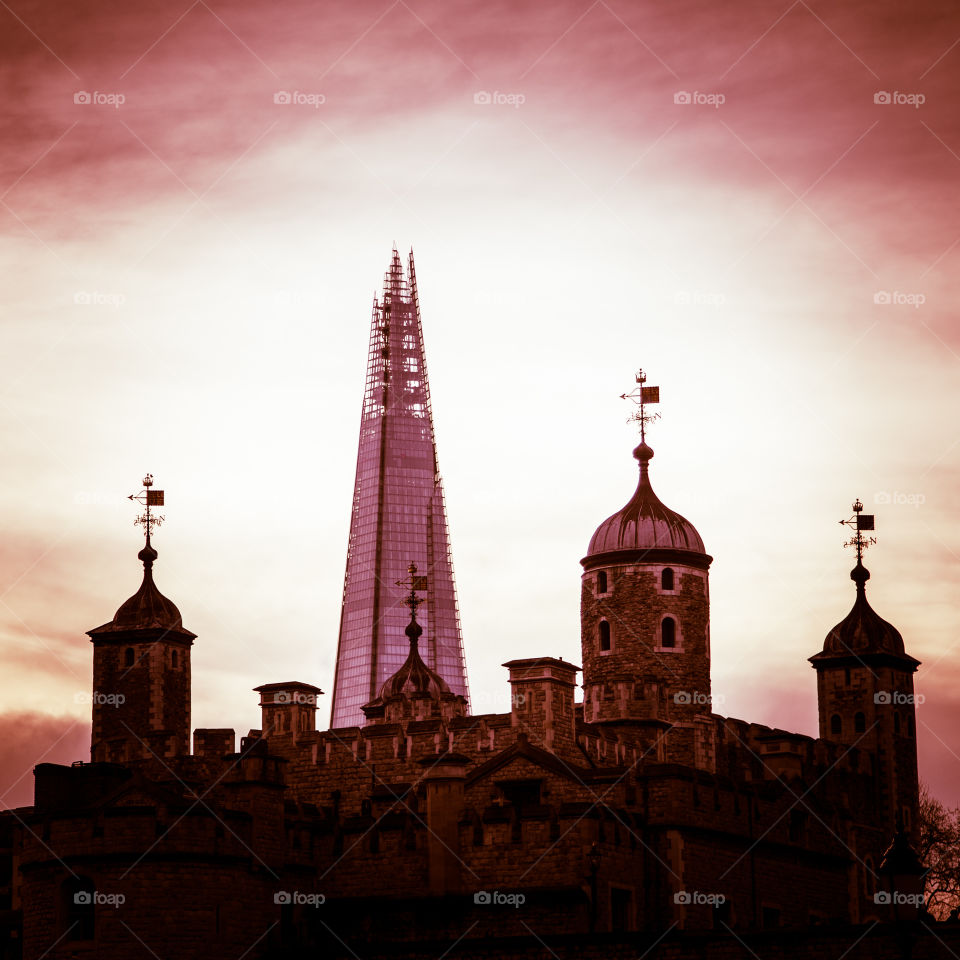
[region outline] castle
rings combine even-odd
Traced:
[[[652,450],[643,439],[634,451],[640,480],[628,504],[598,525],[581,564],[581,666],[548,656],[508,661],[511,712],[477,715],[422,658],[416,570],[411,569],[407,658],[364,707],[361,725],[317,730],[319,687],[299,680],[257,686],[262,721],[237,743],[232,729],[195,729],[190,744],[191,652],[196,637],[153,580],[157,555],[147,528],[142,584],[108,622],[91,630],[94,698],[90,762],[35,767],[35,804],[0,814],[0,847],[8,869],[7,950],[24,958],[377,957],[569,957],[900,956],[901,941],[878,936],[897,919],[896,869],[910,873],[910,840],[917,837],[918,785],[912,659],[899,632],[870,607],[859,548],[853,605],[812,657],[819,703],[818,738],[719,715],[711,707],[709,555],[694,525],[662,503],[650,485]],[[917,955],[937,955],[934,941],[920,939]]]

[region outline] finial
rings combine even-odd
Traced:
[[[134,519],[135,525],[140,525],[144,527],[146,541],[145,546],[138,556],[147,565],[151,565],[158,555],[151,545],[150,538],[154,526],[159,527],[165,518],[151,513],[151,506],[164,506],[164,491],[151,489],[154,483],[153,475],[148,473],[143,480],[144,490],[137,494],[129,495],[128,499],[134,500],[144,505],[145,512]]]
[[[415,563],[411,562],[408,567],[408,578],[396,581],[396,586],[409,586],[410,591],[403,601],[411,610],[411,622],[406,628],[405,632],[413,645],[422,633],[422,629],[416,620],[416,611],[418,606],[426,601],[417,596],[417,591],[425,592],[427,588],[427,576],[417,576],[417,567]]]
[[[659,404],[659,386],[645,386],[647,376],[641,368],[636,374],[635,381],[639,386],[629,392],[621,395],[621,399],[629,399],[640,408],[628,417],[628,422],[633,421],[640,423],[641,443],[633,453],[640,460],[649,460],[653,455],[653,450],[645,443],[645,430],[646,424],[660,418],[660,413],[651,414],[646,412],[646,404]]]
[[[849,519],[839,521],[840,524],[852,528],[855,532],[853,537],[844,543],[844,547],[853,546],[856,551],[857,563],[850,575],[857,585],[858,591],[863,591],[865,583],[870,577],[870,573],[862,564],[863,553],[870,546],[877,542],[875,537],[864,537],[861,531],[871,531],[875,529],[875,516],[861,513],[865,507],[858,497],[852,505],[854,513]]]

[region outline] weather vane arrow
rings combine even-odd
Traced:
[[[151,507],[164,506],[164,491],[152,489],[154,481],[153,475],[148,473],[143,480],[144,489],[140,493],[128,495],[128,499],[141,503],[145,508],[145,512],[134,519],[134,524],[144,526],[146,536],[148,543],[153,527],[162,525],[164,517],[151,513]]]
[[[415,619],[417,607],[426,601],[416,595],[417,591],[425,592],[428,588],[428,580],[426,576],[417,576],[417,567],[412,561],[408,567],[408,572],[409,576],[405,579],[396,581],[396,586],[405,586],[410,588],[410,592],[404,599],[403,603],[410,608],[412,617]]]
[[[861,563],[864,550],[877,542],[875,537],[864,538],[862,531],[873,531],[875,527],[875,516],[871,514],[863,514],[864,505],[858,497],[852,505],[854,515],[848,519],[839,521],[841,525],[847,526],[855,531],[854,536],[844,543],[844,547],[853,545],[856,549],[858,563]]]
[[[646,424],[661,418],[659,413],[647,413],[646,404],[656,404],[660,403],[659,386],[645,386],[647,376],[641,368],[635,376],[635,381],[639,385],[629,392],[621,395],[621,399],[631,400],[639,409],[635,410],[628,418],[628,422],[636,422],[640,423],[641,441],[645,443],[645,432]]]

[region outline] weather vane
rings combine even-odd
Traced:
[[[659,386],[644,386],[647,377],[641,368],[637,373],[635,379],[638,386],[628,393],[621,394],[621,399],[629,399],[640,408],[634,411],[628,418],[628,422],[633,421],[640,422],[641,442],[645,442],[645,430],[646,424],[660,418],[660,413],[648,414],[645,408],[646,404],[652,404],[659,403]]]
[[[858,499],[851,505],[855,515],[848,519],[838,522],[855,530],[854,536],[843,544],[846,546],[854,546],[857,554],[857,563],[861,563],[864,550],[877,542],[875,537],[866,538],[862,535],[862,531],[873,531],[875,527],[875,519],[874,515],[863,514],[864,504]]]
[[[135,518],[134,523],[143,526],[148,542],[154,526],[160,526],[164,520],[163,516],[152,514],[151,507],[164,505],[164,491],[150,489],[153,485],[153,474],[147,474],[143,480],[144,490],[137,494],[129,495],[128,499],[134,500],[144,505],[146,511],[141,515]]]
[[[399,580],[395,582],[397,586],[406,586],[410,588],[410,592],[403,600],[404,604],[410,608],[412,619],[416,618],[416,608],[426,600],[416,595],[417,591],[425,592],[427,589],[427,576],[417,576],[417,567],[412,561],[408,567],[409,577],[403,580]]]

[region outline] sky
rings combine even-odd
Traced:
[[[711,556],[713,689],[717,713],[816,735],[816,676],[807,661],[854,602],[842,521],[857,496],[877,515],[868,597],[917,659],[919,774],[946,805],[960,804],[960,558],[954,494],[960,475],[960,327],[955,316],[960,238],[960,15],[951,3],[677,2],[464,3],[414,0],[328,4],[180,0],[166,4],[5,0],[0,5],[3,149],[0,153],[0,439],[0,720],[0,806],[30,803],[33,763],[88,759],[92,648],[84,632],[107,621],[141,581],[133,494],[148,471],[167,495],[154,578],[193,632],[193,727],[259,728],[256,685],[297,679],[331,692],[371,306],[393,246],[415,252],[440,464],[444,480],[474,710],[509,710],[506,659],[547,654],[579,663],[579,564],[595,526],[627,502],[636,483],[635,434],[621,396],[641,366],[662,390],[650,477],[662,501],[695,523]]]

